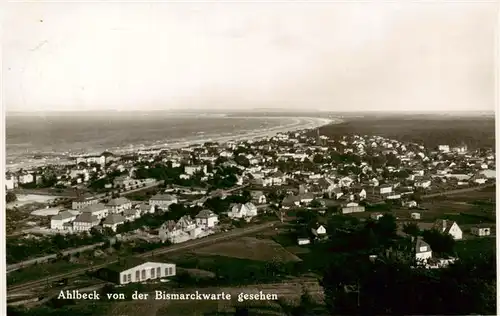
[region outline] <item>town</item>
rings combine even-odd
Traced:
[[[294,271],[278,263],[273,248],[303,262],[308,247],[317,248],[326,242],[338,252],[361,249],[364,256],[374,263],[395,254],[409,256],[409,265],[432,269],[444,268],[460,259],[455,247],[467,252],[479,243],[494,249],[495,223],[495,154],[492,149],[478,148],[470,149],[464,144],[442,144],[435,148],[426,148],[422,143],[404,142],[375,135],[325,136],[320,129],[278,133],[271,137],[222,143],[208,142],[179,149],[146,150],[119,156],[106,151],[100,155],[75,157],[72,165],[51,165],[6,174],[7,203],[7,263],[9,292],[21,292],[48,283],[49,277],[59,282],[58,274],[92,270],[100,281],[112,283],[119,287],[150,282],[165,286],[172,277],[185,284],[204,284],[197,276],[195,282],[181,277],[180,271],[201,269],[201,263],[192,258],[173,259],[179,247],[204,248],[195,253],[224,256],[233,247],[242,247],[267,261],[266,270],[273,270],[272,280],[287,275],[304,278],[308,271],[317,271],[324,262],[315,257],[313,264]],[[10,301],[12,305],[39,304],[24,298]],[[160,261],[162,250],[173,253]],[[46,198],[39,201],[25,201],[36,196]],[[143,256],[148,250],[154,261]],[[448,200],[454,194],[461,198]],[[240,275],[240,283],[248,276]]]

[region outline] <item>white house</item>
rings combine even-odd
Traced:
[[[365,189],[362,189],[358,194],[360,200],[362,200],[366,199],[367,195],[367,193]]]
[[[491,231],[489,227],[486,227],[476,226],[471,228],[471,234],[482,237],[483,236],[489,236],[491,233]]]
[[[411,213],[411,218],[417,220],[419,220],[421,218],[421,214],[419,213],[413,212],[415,213]]]
[[[82,213],[91,213],[91,215],[96,215],[99,220],[108,216],[109,212],[108,208],[103,204],[101,203],[97,203],[99,204],[94,204],[86,206],[86,207],[81,210]]]
[[[132,208],[134,209],[127,209],[123,211],[123,215],[127,221],[133,221],[141,217],[141,210],[137,208]]]
[[[99,203],[99,199],[93,196],[81,196],[72,202],[72,208],[73,210],[77,210],[82,209],[90,205],[97,204]]]
[[[77,216],[68,211],[63,211],[58,214],[52,217],[51,220],[50,224],[50,228],[54,230],[65,230],[69,228],[68,224],[74,221],[76,217]]]
[[[218,215],[209,210],[202,210],[195,216],[196,225],[207,228],[211,228],[215,227],[218,223]]]
[[[379,192],[382,196],[384,194],[388,194],[392,193],[392,186],[388,185],[383,185],[379,187]]]
[[[175,240],[182,234],[182,229],[179,227],[177,225],[174,221],[170,220],[162,224],[158,231],[159,237],[162,241],[162,242],[169,241],[175,244]]]
[[[415,182],[415,187],[420,188],[429,188],[431,185],[431,180],[421,180],[423,181],[419,181]]]
[[[132,204],[131,201],[126,198],[122,197],[118,197],[120,198],[112,199],[105,204],[105,206],[109,209],[111,213],[121,213],[126,210],[132,208]]]
[[[173,204],[178,203],[178,199],[175,196],[167,194],[158,194],[150,198],[149,203],[151,205],[159,207],[160,209],[167,210],[169,206]]]
[[[429,244],[424,241],[421,237],[417,237],[415,244],[415,258],[417,261],[421,261],[424,263],[428,262],[426,261],[432,258],[432,250]]]
[[[96,215],[92,215],[91,213],[86,212],[77,216],[75,220],[73,222],[73,230],[77,232],[89,231],[94,227],[98,225],[99,225],[100,221],[98,217]]]
[[[109,214],[105,219],[103,223],[103,227],[107,227],[112,229],[115,233],[117,228],[117,226],[122,224],[126,221],[125,217],[119,214]]]
[[[297,240],[298,245],[303,245],[310,244],[310,239],[308,238],[303,237],[299,237]]]
[[[253,203],[247,202],[249,203],[241,204],[237,204],[233,205],[228,215],[231,218],[250,218],[256,216],[257,216],[258,212],[256,207]]]
[[[311,231],[313,235],[319,238],[326,236],[327,230],[326,232],[326,228],[322,225],[319,225],[319,224],[312,228],[311,227]]]
[[[434,224],[433,228],[436,229],[441,232],[446,234],[450,234],[455,240],[461,240],[463,235],[462,231],[458,225],[455,221],[445,220],[437,220]]]

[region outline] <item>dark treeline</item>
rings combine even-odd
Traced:
[[[495,119],[490,117],[478,118],[427,118],[416,117],[414,120],[407,117],[369,117],[367,118],[350,118],[342,123],[325,126],[320,128],[320,134],[335,138],[346,135],[376,135],[390,138],[405,142],[415,142],[424,144],[427,148],[434,148],[441,144],[447,144],[451,146],[461,145],[463,143],[472,149],[481,148],[494,148],[495,142]]]

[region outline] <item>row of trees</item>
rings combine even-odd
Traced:
[[[64,235],[58,234],[51,236],[45,236],[36,238],[24,239],[16,237],[7,238],[6,245],[6,258],[9,265],[33,258],[39,257],[44,255],[53,254],[69,249],[98,243],[106,240],[106,235],[101,233],[96,230],[92,230],[90,234],[72,234]]]

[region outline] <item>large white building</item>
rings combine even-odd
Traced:
[[[84,208],[90,205],[93,205],[99,203],[99,199],[98,199],[93,196],[88,196],[86,197],[82,196],[80,197],[79,197],[72,202],[72,209],[75,210],[79,210]]]
[[[120,198],[112,199],[105,204],[105,206],[109,209],[111,213],[121,213],[124,211],[132,208],[132,204],[131,201],[126,198],[122,197],[118,197]]]
[[[68,211],[63,211],[58,214],[52,217],[51,220],[50,224],[50,228],[54,230],[66,230],[70,228],[71,228],[70,223],[74,221],[76,219],[76,215]]]
[[[92,214],[88,212],[84,212],[76,217],[76,218],[73,222],[73,230],[76,232],[80,232],[89,231],[94,227],[98,225],[99,225],[100,221],[96,215],[92,215]]]
[[[176,265],[172,263],[152,262],[147,262],[130,259],[126,261],[117,263],[110,266],[99,271],[100,277],[118,284],[124,284],[135,283],[175,276],[176,274]]]
[[[92,215],[96,215],[99,220],[108,216],[109,212],[109,210],[105,205],[101,203],[99,203],[95,204],[89,205],[81,210],[82,213],[89,213]]]

